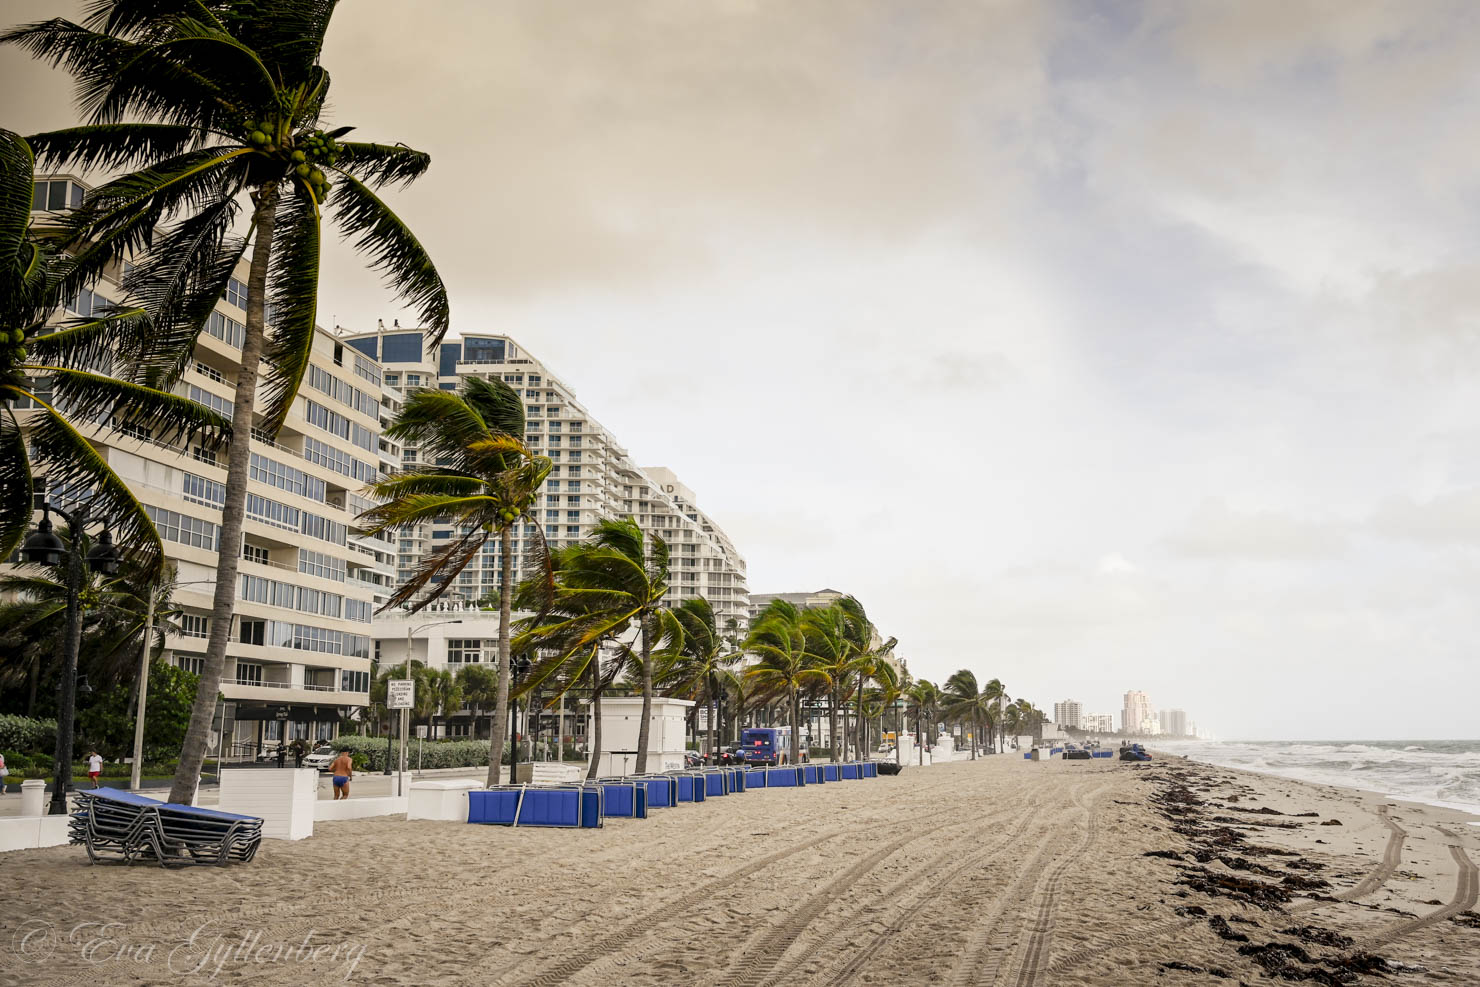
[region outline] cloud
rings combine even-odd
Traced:
[[[1370,519],[1366,529],[1381,535],[1439,546],[1480,546],[1480,488],[1470,488],[1444,494],[1422,501],[1407,497],[1391,498],[1382,503]]]
[[[1182,529],[1166,537],[1163,542],[1171,551],[1185,558],[1236,559],[1274,562],[1330,559],[1341,555],[1347,548],[1347,539],[1340,525],[1302,520],[1275,512],[1241,512],[1230,509],[1226,503],[1217,499],[1204,502],[1194,511]]]

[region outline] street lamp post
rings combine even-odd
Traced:
[[[510,761],[509,784],[516,784],[515,767],[518,762],[518,698],[511,699],[512,713],[510,720]],[[516,686],[521,679],[532,668],[532,663],[528,657],[521,655],[511,660],[511,672],[512,684]]]
[[[89,504],[83,503],[69,512],[42,500],[43,517],[20,551],[25,562],[55,566],[62,562],[65,554],[67,599],[61,657],[57,734],[54,758],[54,788],[48,814],[63,815],[67,813],[66,791],[70,779],[75,726],[78,662],[81,632],[81,594],[85,576],[84,565],[100,574],[111,575],[117,573],[121,557],[106,526],[84,559],[78,548],[87,524],[91,521]],[[66,520],[70,528],[72,544],[70,550],[54,532],[49,514],[54,511]]]

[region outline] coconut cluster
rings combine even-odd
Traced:
[[[514,522],[527,509],[532,511],[537,502],[537,495],[532,494],[521,503],[511,501],[506,503],[496,496],[493,499],[494,505],[499,511],[499,517],[505,524]]]
[[[332,187],[320,166],[336,164],[341,150],[338,141],[319,130],[296,136],[280,147],[272,135],[278,133],[278,121],[248,118],[242,122],[247,143],[269,155],[284,155],[293,167],[294,174],[311,188],[318,199],[322,201]]]
[[[27,358],[26,338],[24,330],[16,329],[8,331],[0,329],[0,363],[7,365],[23,362]]]

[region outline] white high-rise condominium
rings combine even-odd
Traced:
[[[1122,732],[1128,734],[1146,733],[1145,724],[1151,720],[1151,707],[1146,693],[1138,690],[1133,690],[1126,692],[1123,699],[1122,720]]]
[[[1187,716],[1184,710],[1176,709],[1159,711],[1159,723],[1162,734],[1174,736],[1184,736],[1189,734]]]
[[[741,635],[747,625],[748,601],[744,560],[722,529],[696,506],[694,495],[667,467],[639,468],[618,441],[576,398],[574,391],[511,338],[503,335],[467,335],[441,343],[433,353],[427,353],[423,332],[394,325],[371,332],[346,335],[342,342],[385,366],[386,386],[408,391],[420,388],[457,389],[461,381],[473,375],[503,380],[521,396],[526,406],[526,442],[536,452],[551,457],[553,469],[540,492],[539,519],[550,544],[561,547],[585,538],[600,517],[633,517],[645,531],[660,535],[669,545],[673,562],[668,603],[703,595],[713,605],[722,631],[732,619]],[[460,573],[443,598],[452,601],[476,601],[498,591],[501,548],[495,539]],[[420,560],[458,534],[455,524],[428,523],[398,534],[398,581],[409,579]],[[515,530],[514,580],[520,579],[526,540],[536,536],[532,526],[524,525]],[[404,450],[404,463],[418,463],[421,450],[409,447]]]
[[[1105,733],[1114,733],[1113,714],[1104,713],[1102,714],[1085,714],[1083,718],[1083,729],[1090,732]]]
[[[1079,729],[1083,729],[1083,706],[1081,702],[1074,700],[1064,700],[1054,704],[1053,721],[1061,726]]]
[[[242,545],[225,548],[240,553],[236,611],[221,685],[224,756],[252,757],[265,745],[296,737],[322,740],[333,736],[341,716],[368,703],[371,650],[369,625],[376,600],[385,598],[394,577],[392,544],[357,533],[353,518],[370,504],[357,494],[370,478],[399,464],[393,449],[380,439],[383,394],[380,366],[320,329],[300,394],[275,442],[238,420],[236,442],[250,443],[249,487]],[[168,660],[193,672],[203,668],[220,546],[218,540],[226,477],[226,453],[183,443],[167,444],[144,428],[122,433],[95,428],[87,432],[103,458],[124,479],[152,517],[178,577],[172,601],[180,608],[179,631],[166,638]],[[244,331],[247,263],[242,261],[207,322],[176,391],[230,417]],[[50,204],[79,202],[84,185],[65,174],[37,181],[33,222],[48,223]],[[65,305],[64,317],[89,316],[123,297],[115,271]],[[46,380],[34,382],[42,399],[49,393]]]

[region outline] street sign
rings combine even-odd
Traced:
[[[424,724],[420,725],[416,725],[415,730],[416,736],[420,739],[425,739],[428,735],[428,726]]]
[[[411,709],[414,703],[415,679],[405,679],[403,680],[388,680],[387,685],[387,709]]]

